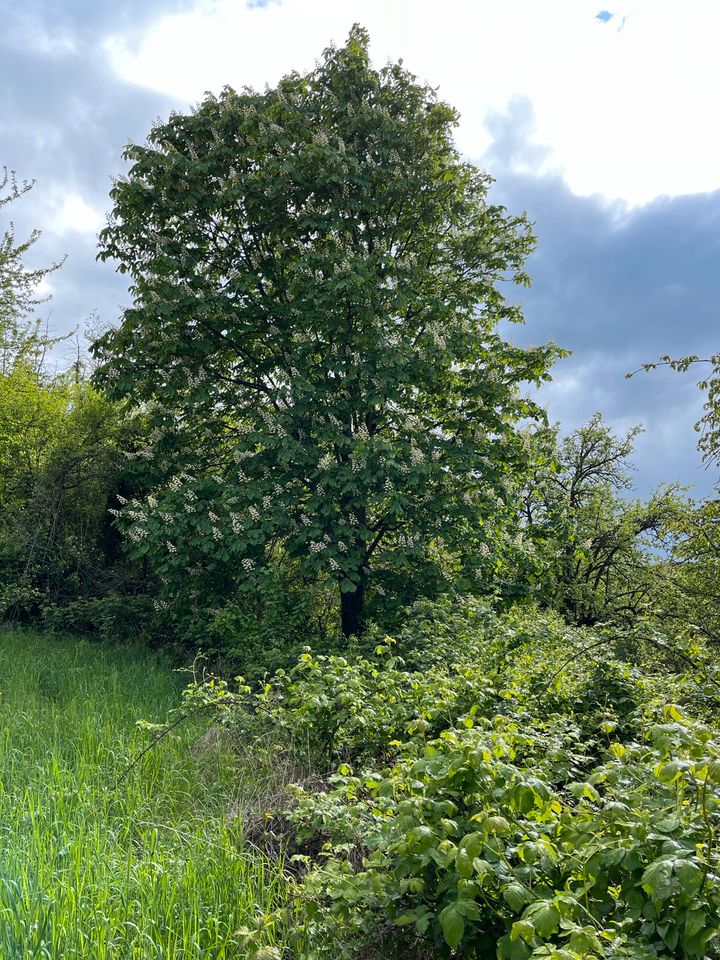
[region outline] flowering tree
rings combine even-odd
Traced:
[[[101,239],[101,259],[115,259],[132,278],[134,299],[120,326],[95,343],[99,379],[113,395],[142,401],[156,429],[145,456],[157,489],[148,502],[127,505],[136,551],[155,551],[171,591],[226,591],[240,579],[255,590],[273,550],[279,547],[311,573],[337,582],[345,636],[360,630],[367,589],[382,590],[384,579],[435,550],[452,551],[467,533],[483,542],[483,525],[506,507],[508,482],[527,457],[517,422],[540,413],[520,392],[521,382],[545,380],[555,347],[519,348],[500,338],[497,324],[522,318],[499,290],[500,281],[526,282],[523,264],[533,242],[528,224],[487,201],[490,178],[459,158],[450,135],[458,115],[397,63],[377,72],[369,64],[367,34],[356,26],[344,48],[327,50],[320,65],[308,75],[290,74],[264,93],[226,89],[188,115],[175,115],[152,130],[147,146],[128,146],[129,174],[113,188],[114,213]]]

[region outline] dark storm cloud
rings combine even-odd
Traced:
[[[697,484],[698,491],[708,490],[714,476],[700,467],[693,424],[701,414],[702,397],[694,384],[703,372],[681,376],[666,370],[625,379],[625,373],[666,353],[676,356],[717,352],[720,342],[720,192],[661,198],[635,209],[597,196],[576,197],[558,173],[538,173],[548,153],[530,141],[533,130],[532,109],[526,100],[513,101],[507,113],[488,121],[495,142],[481,163],[497,178],[492,194],[514,212],[525,210],[533,223],[538,242],[528,266],[534,285],[520,294],[527,326],[511,331],[516,340],[527,343],[551,339],[573,352],[571,357],[558,363],[555,382],[543,392],[551,415],[569,426],[580,424],[599,409],[618,427],[641,422],[647,430],[638,443],[638,487],[644,491],[663,480]]]
[[[3,13],[6,36],[11,36],[15,43],[31,43],[34,34],[59,39],[74,37],[85,43],[94,44],[100,35],[119,32],[128,37],[141,35],[147,25],[164,15],[182,12],[195,6],[194,0],[163,0],[159,3],[142,0],[91,0],[24,0],[24,3],[5,3]]]

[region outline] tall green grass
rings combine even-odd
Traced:
[[[134,725],[138,717],[162,721],[168,708],[177,704],[182,678],[148,654],[131,649],[102,647],[79,641],[0,631],[0,957],[4,960],[76,958],[158,960],[227,960],[244,956],[234,932],[283,902],[282,871],[243,844],[239,826],[228,819],[236,761],[218,745],[192,750],[201,731],[197,723],[188,723],[145,756],[117,788],[115,784],[131,757],[147,744],[147,736]]]

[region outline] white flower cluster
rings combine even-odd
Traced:
[[[177,548],[174,544],[169,541],[166,542],[166,547],[167,551],[171,554],[175,554],[177,552]]]
[[[420,538],[419,534],[411,535],[413,534],[406,534],[400,533],[397,537],[397,541],[398,545],[410,548],[416,547],[420,542]]]

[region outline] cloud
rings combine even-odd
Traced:
[[[23,4],[6,5],[0,37],[0,164],[16,170],[20,179],[36,179],[34,189],[1,213],[14,220],[19,239],[39,227],[43,234],[28,254],[28,265],[44,266],[68,256],[65,265],[47,280],[54,298],[39,309],[57,333],[83,326],[93,311],[98,311],[104,323],[114,322],[129,299],[125,280],[114,273],[114,267],[96,262],[96,234],[110,205],[108,194],[113,177],[124,172],[121,151],[130,136],[142,141],[156,117],[169,113],[172,103],[163,95],[122,82],[104,60],[101,39],[114,30],[124,29],[129,43],[140,38],[152,18],[185,8],[182,2],[147,4],[138,0],[125,0],[120,6],[107,0],[96,0],[91,4],[75,0],[53,3],[42,0],[24,0]]]
[[[679,197],[662,197],[636,208],[598,196],[575,196],[560,173],[546,166],[541,174],[528,170],[528,156],[548,157],[533,139],[532,109],[527,101],[514,100],[504,114],[496,114],[488,121],[496,139],[480,162],[497,177],[492,195],[514,212],[526,211],[534,226],[538,244],[528,263],[533,287],[516,297],[523,305],[527,325],[509,331],[514,339],[527,344],[550,338],[573,353],[558,364],[555,379],[541,394],[552,417],[575,427],[600,409],[614,425],[641,423],[647,428],[637,447],[643,490],[665,479],[696,483],[701,490],[709,490],[713,476],[701,468],[693,425],[701,414],[702,396],[692,375],[683,377],[664,369],[627,380],[624,374],[663,354],[716,353],[720,326],[720,191]]]
[[[714,46],[720,29],[720,5],[713,0],[701,0],[680,10],[674,0],[622,0],[612,15],[623,29],[598,29],[597,5],[589,0],[557,0],[550,6],[531,0],[497,0],[491,3],[457,0],[440,13],[436,0],[290,0],[252,8],[235,0],[202,1],[161,18],[139,38],[119,30],[106,47],[113,66],[123,79],[166,93],[184,106],[225,85],[263,87],[291,69],[307,70],[330,41],[343,43],[353,22],[358,20],[371,31],[373,59],[379,64],[402,57],[410,69],[439,88],[441,95],[461,111],[458,143],[465,155],[480,156],[491,143],[484,118],[516,95],[532,99],[540,142],[549,145],[554,161],[576,194],[599,193],[641,204],[663,193],[678,194],[716,189],[720,184],[720,137],[717,126],[704,118],[714,116],[720,82],[720,63]]]
[[[104,221],[103,215],[84,200],[78,192],[72,192],[67,194],[59,200],[55,214],[50,219],[47,225],[50,230],[61,236],[69,232],[89,233],[95,236],[100,228]]]

